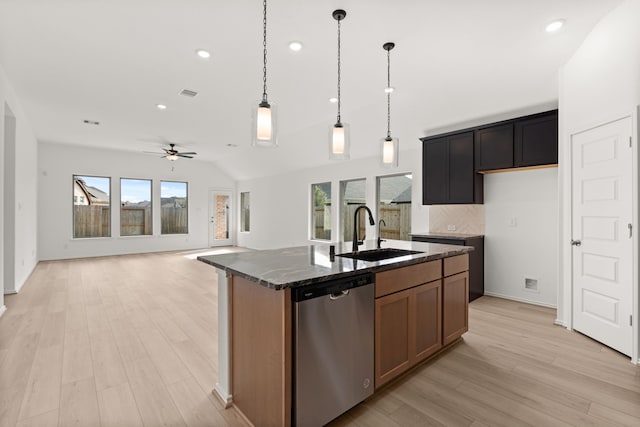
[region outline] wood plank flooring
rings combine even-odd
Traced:
[[[114,426],[245,426],[234,410],[225,410],[211,394],[217,374],[217,294],[215,269],[179,253],[160,253],[40,263],[19,294],[4,297],[8,310],[0,320],[0,426]],[[593,426],[640,425],[640,368],[631,364],[629,359],[581,335],[553,325],[554,310],[484,296],[470,304],[470,330],[455,347],[384,388],[381,392],[334,421],[331,426],[425,426],[436,425],[469,426]]]

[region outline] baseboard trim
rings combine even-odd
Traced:
[[[567,327],[565,322],[560,319],[555,319],[554,324],[560,326],[567,328],[565,327]]]
[[[219,384],[220,383],[216,383],[213,390],[212,389],[212,394],[221,402],[225,409],[227,409],[231,407],[233,402],[232,397],[232,395],[228,394],[222,390]]]
[[[3,306],[0,306],[0,317],[2,317],[2,316],[6,311],[7,310],[5,305],[1,305]]]
[[[520,298],[487,291],[485,289],[484,295],[496,297],[509,300],[530,304],[550,308],[557,309],[557,305],[543,303],[536,301],[529,300],[525,298]]]

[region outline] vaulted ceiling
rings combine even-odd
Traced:
[[[392,133],[400,138],[402,149],[417,148],[419,137],[459,124],[556,104],[558,96],[558,71],[601,17],[623,1],[619,0],[328,0],[268,0],[268,94],[279,107],[279,148],[273,149],[250,148],[250,112],[262,94],[262,2],[258,0],[0,0],[0,64],[18,95],[38,140],[133,151],[157,151],[171,141],[183,150],[198,152],[198,159],[213,162],[239,180],[328,163],[328,128],[336,120],[336,106],[327,100],[336,95],[337,63],[337,24],[330,13],[341,7],[348,13],[342,24],[342,120],[352,126],[352,158],[375,156],[386,131],[386,54],[381,45],[390,40],[397,44],[391,54],[392,94]],[[564,28],[553,34],[544,32],[545,24],[559,17],[567,20]],[[293,39],[303,43],[303,50],[293,53],[287,46]],[[213,56],[205,60],[195,55],[196,49],[207,49]],[[199,93],[192,98],[178,94],[185,88]],[[101,122],[99,126],[84,124],[84,120]],[[167,110],[157,110],[156,104],[167,104]]]

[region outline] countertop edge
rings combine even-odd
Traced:
[[[246,273],[206,258],[206,256],[198,256],[197,260],[210,265],[218,269],[244,278],[255,283],[277,291],[289,288],[294,288],[346,277],[362,274],[380,272],[431,261],[446,258],[471,252],[475,248],[467,246],[461,246],[458,248],[435,254],[420,254],[411,259],[401,260],[383,265],[378,265],[366,266],[358,270],[328,274],[323,276],[290,281],[286,283],[275,283]],[[366,264],[366,261],[358,261]]]

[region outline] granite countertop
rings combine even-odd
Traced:
[[[472,234],[456,233],[434,232],[415,232],[408,235],[413,236],[422,237],[439,238],[454,239],[459,240],[463,240],[480,237],[485,237],[481,234]]]
[[[406,241],[391,241],[382,243],[382,248],[393,248],[420,251],[421,253],[377,261],[366,261],[337,256],[332,259],[329,254],[330,244],[323,244],[277,249],[204,256],[199,256],[198,260],[230,273],[241,276],[247,279],[276,290],[302,286],[362,273],[381,271],[466,253],[473,250],[473,247]],[[351,253],[351,242],[341,242],[334,245],[336,254]],[[362,251],[376,248],[376,240],[367,240],[358,250]]]

